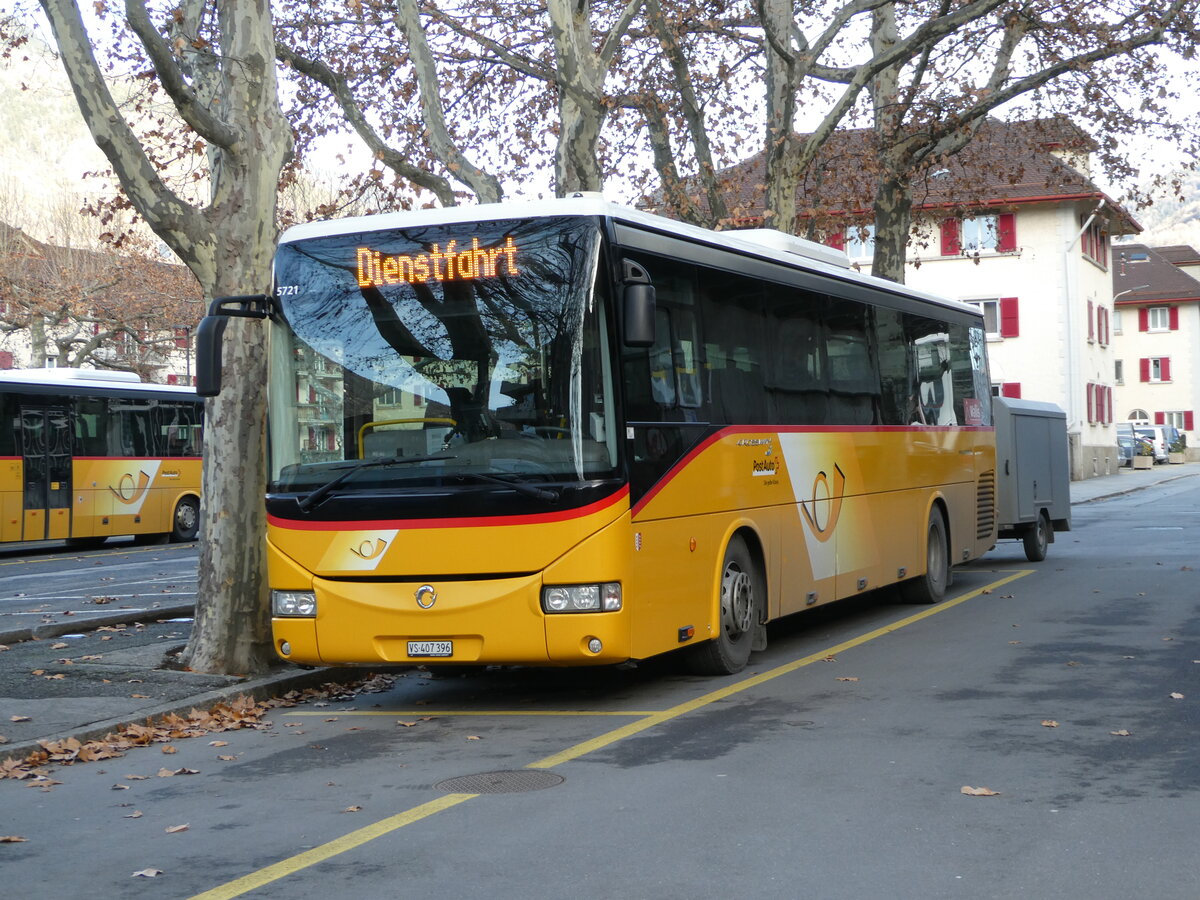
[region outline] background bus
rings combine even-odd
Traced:
[[[176,541],[195,540],[199,523],[203,402],[192,389],[142,383],[134,374],[73,369],[6,370],[0,376],[0,487],[0,542],[63,540],[74,546],[100,545],[108,536],[132,535],[141,540],[168,537]]]
[[[609,664],[688,647],[701,672],[737,672],[765,641],[767,620],[894,583],[914,600],[937,601],[947,588],[951,565],[982,555],[995,541],[995,450],[983,325],[979,310],[856,273],[839,252],[774,232],[711,232],[586,197],[558,201],[424,211],[296,226],[283,235],[276,257],[274,297],[227,300],[228,314],[270,316],[268,558],[275,646],[282,657],[306,664]],[[213,352],[225,306],[218,300],[201,327],[199,392],[219,390]]]

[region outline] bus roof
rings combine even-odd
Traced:
[[[105,390],[135,393],[164,392],[195,396],[194,389],[185,386],[165,385],[143,382],[136,373],[126,372],[71,368],[43,368],[0,370],[0,387],[9,384],[59,388],[66,394],[77,388],[101,388]]]
[[[921,300],[979,315],[981,311],[976,306],[914,289],[904,285],[862,273],[852,268],[845,252],[772,229],[714,231],[604,200],[601,194],[591,192],[580,192],[566,198],[425,209],[302,223],[288,228],[279,239],[280,244],[359,232],[473,222],[560,216],[590,216],[607,218],[650,230],[794,266],[897,295]]]

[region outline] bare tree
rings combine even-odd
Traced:
[[[279,108],[271,14],[266,0],[224,0],[212,5],[194,0],[156,12],[137,0],[126,0],[121,25],[134,34],[146,82],[168,99],[172,111],[186,127],[186,142],[165,123],[137,131],[114,100],[93,47],[110,42],[92,35],[72,0],[40,0],[83,117],[119,179],[128,202],[195,275],[206,297],[268,291],[276,230],[276,199],[281,171],[292,150],[292,133]],[[244,672],[262,670],[271,658],[263,541],[265,526],[261,497],[266,484],[263,460],[265,352],[263,327],[255,320],[237,320],[227,334],[225,368],[228,390],[207,405],[204,475],[205,540],[202,546],[195,627],[184,658],[189,667],[203,671]],[[206,200],[191,202],[168,185],[159,169],[156,147],[189,147],[201,166]]]

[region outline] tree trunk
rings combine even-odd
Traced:
[[[903,284],[905,280],[905,260],[911,221],[911,209],[912,205],[911,188],[906,178],[890,171],[880,174],[874,201],[875,229],[875,242],[872,269],[872,275]]]

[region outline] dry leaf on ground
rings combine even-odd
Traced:
[[[959,790],[962,794],[970,796],[996,796],[1001,793],[986,787],[978,787],[964,786]]]

